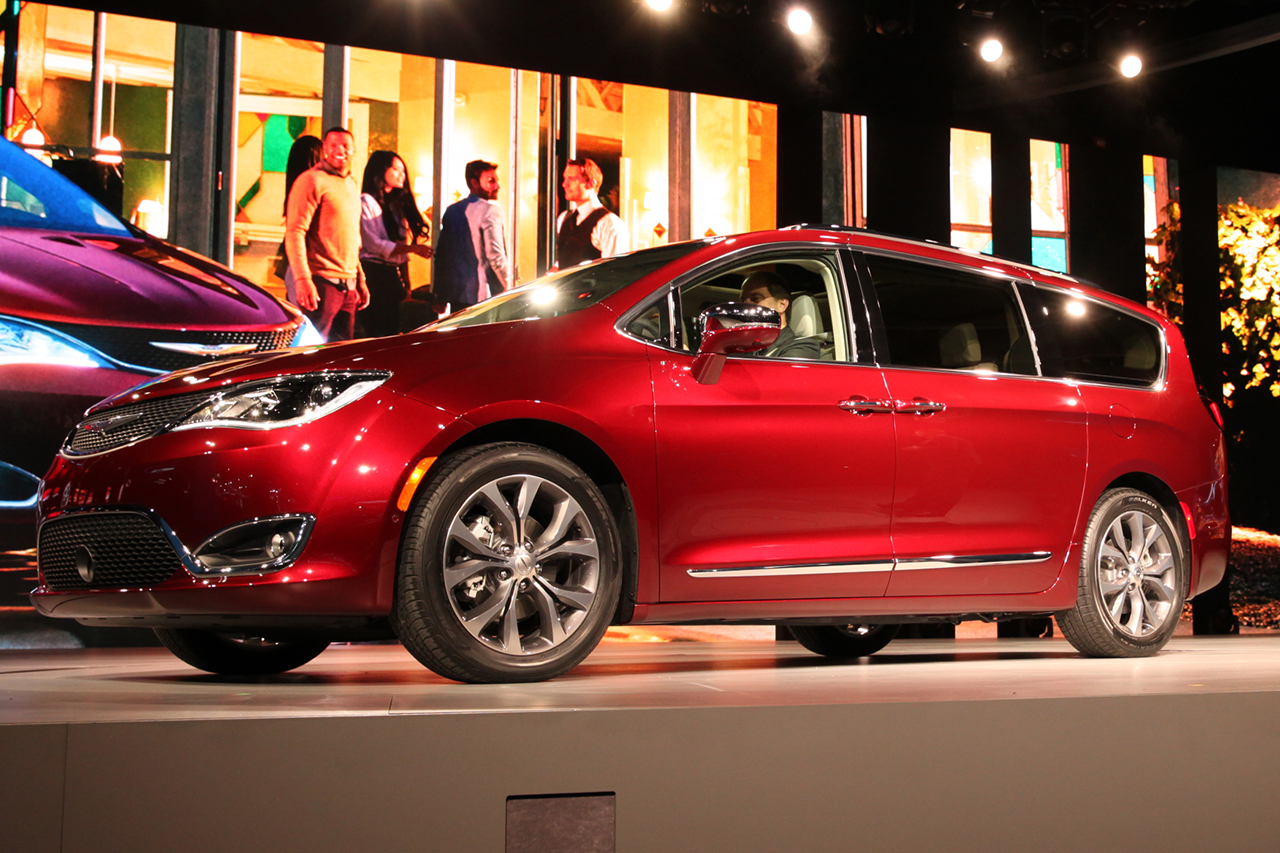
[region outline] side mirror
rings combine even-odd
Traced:
[[[697,327],[700,331],[700,343],[692,370],[695,380],[702,384],[715,384],[718,380],[727,355],[753,352],[767,348],[777,340],[781,330],[781,317],[775,310],[749,303],[726,303],[706,309],[698,316]]]

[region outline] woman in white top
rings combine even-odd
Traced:
[[[399,333],[399,307],[409,293],[408,258],[412,253],[428,259],[434,254],[430,246],[416,242],[427,233],[428,228],[409,189],[409,177],[403,160],[394,151],[375,151],[370,156],[364,172],[362,185],[361,246],[359,255],[370,294],[370,304],[357,315],[365,336],[373,337],[393,335]]]

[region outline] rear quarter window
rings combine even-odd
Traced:
[[[1024,299],[1036,333],[1046,374],[1081,380],[1137,386],[1150,386],[1160,379],[1164,366],[1164,345],[1159,327],[1150,321],[1108,305],[1065,292],[1035,286],[1023,286]]]

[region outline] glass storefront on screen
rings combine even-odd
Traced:
[[[175,42],[175,23],[33,3],[25,3],[19,21],[19,83],[14,135],[28,144],[61,146],[80,156],[91,156],[94,146],[122,151],[123,163],[118,163],[123,181],[122,215],[143,229],[162,237],[167,236]],[[103,49],[95,75],[95,31]]]
[[[777,110],[772,104],[699,94],[689,95],[643,86],[359,48],[339,48],[308,40],[248,32],[228,34],[184,73],[204,85],[226,67],[239,72],[218,97],[214,122],[196,138],[215,141],[215,160],[174,187],[178,158],[196,155],[175,150],[175,47],[183,33],[176,24],[36,3],[21,6],[17,111],[8,133],[45,157],[91,157],[118,140],[124,184],[123,216],[158,236],[169,236],[170,221],[188,223],[195,202],[198,221],[215,223],[213,242],[200,250],[227,261],[235,271],[281,296],[286,170],[290,147],[303,135],[322,136],[325,118],[341,114],[355,139],[354,175],[359,182],[371,151],[396,150],[405,161],[415,199],[427,222],[467,194],[465,163],[479,158],[498,165],[509,252],[518,282],[534,279],[554,261],[554,220],[566,207],[561,186],[564,158],[591,158],[603,171],[600,201],[623,219],[628,245],[638,250],[674,240],[776,227]],[[409,273],[414,288],[430,284],[431,263],[414,256]],[[672,150],[684,151],[685,186],[670,185]],[[187,183],[194,178],[216,185],[213,207],[199,207],[208,191]],[[672,111],[682,104],[689,121],[672,127]],[[341,89],[334,88],[334,56],[342,57]],[[571,91],[573,109],[561,102]]]

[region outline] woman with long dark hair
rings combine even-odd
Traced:
[[[323,144],[320,138],[313,135],[302,135],[295,140],[290,149],[286,163],[286,180],[283,210],[287,213],[289,192],[300,175],[316,165],[320,161]],[[287,259],[283,241],[279,250],[280,259],[276,263],[276,274],[284,280],[288,302],[298,305],[293,275]]]
[[[393,151],[375,151],[370,156],[363,175],[361,228],[362,242],[360,258],[370,293],[370,303],[357,314],[365,334],[374,337],[398,334],[400,305],[409,294],[408,259],[412,253],[428,259],[434,254],[430,246],[417,242],[429,231],[410,189],[411,183],[403,159]]]

